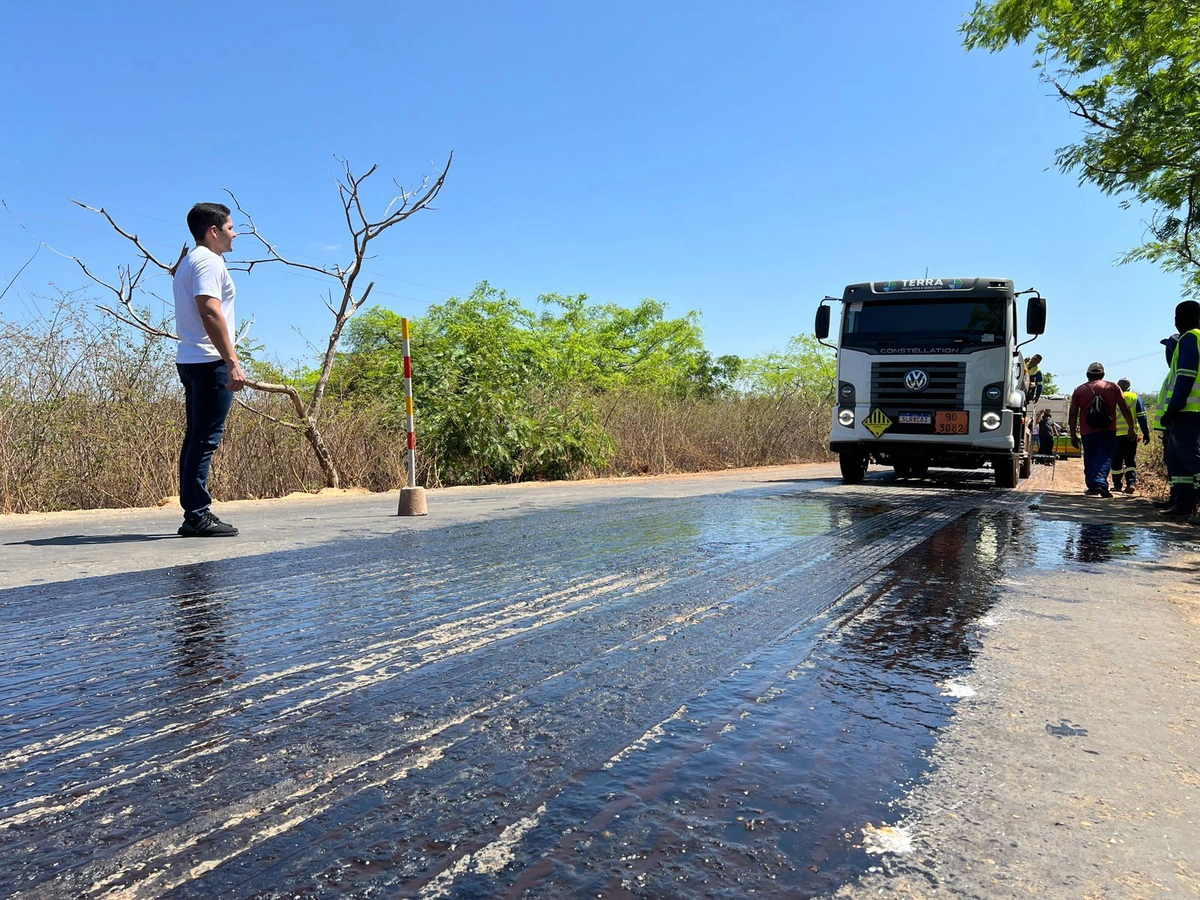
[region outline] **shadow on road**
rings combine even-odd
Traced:
[[[1164,518],[1149,500],[1138,496],[1128,497],[1119,495],[1109,499],[1059,493],[1044,493],[1040,495],[1031,495],[1030,508],[1036,510],[1046,519],[1083,523],[1122,525],[1155,528],[1167,528],[1182,536],[1193,531],[1200,537],[1200,531],[1177,518]]]
[[[5,546],[73,546],[95,544],[104,544],[154,541],[177,538],[177,534],[121,534],[99,535],[67,535],[21,541],[9,542]]]

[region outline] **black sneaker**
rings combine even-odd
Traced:
[[[1098,488],[1098,493],[1100,497],[1110,499],[1113,497],[1113,492],[1106,487]]]
[[[1084,492],[1086,496],[1096,496],[1100,494],[1100,490],[1097,488],[1089,488]]]
[[[185,519],[184,523],[178,530],[178,535],[186,537],[229,537],[238,535],[240,531],[235,527],[222,521],[209,511],[205,511],[195,520]]]

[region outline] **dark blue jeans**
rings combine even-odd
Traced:
[[[227,416],[233,403],[234,393],[228,389],[228,367],[223,359],[208,363],[178,363],[177,369],[184,388],[186,419],[186,428],[179,459],[180,501],[186,519],[194,521],[210,507],[212,498],[208,490],[208,480],[212,457],[223,436]]]
[[[1113,454],[1116,447],[1116,435],[1114,430],[1106,430],[1082,435],[1082,452],[1084,464],[1085,484],[1088,489],[1108,489],[1108,480],[1112,465]]]

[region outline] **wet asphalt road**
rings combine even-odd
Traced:
[[[354,897],[813,896],[835,888],[872,865],[860,843],[863,826],[890,820],[952,710],[954,682],[970,665],[976,625],[1018,569],[1061,563],[1087,526],[1037,523],[1025,508],[1031,495],[994,490],[983,474],[915,485],[882,478],[853,489],[830,479],[799,480],[680,498],[617,499],[329,541],[315,546],[10,588],[0,594],[0,897]],[[1147,535],[1130,535],[1108,552],[1137,554]]]

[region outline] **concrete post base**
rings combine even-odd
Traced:
[[[420,487],[402,487],[400,494],[397,516],[422,516],[427,515],[427,507],[424,488]]]

